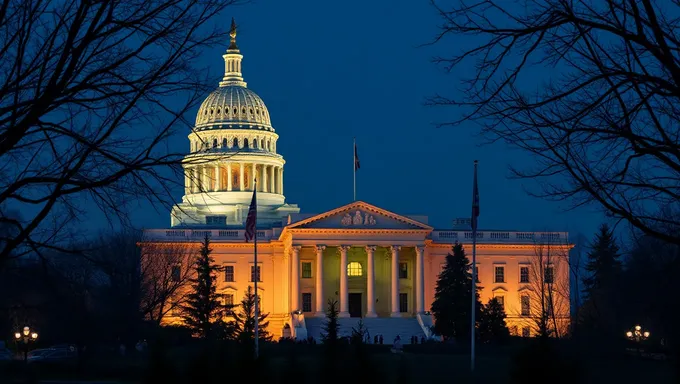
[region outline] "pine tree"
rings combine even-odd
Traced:
[[[215,328],[214,324],[221,324],[225,308],[220,302],[220,298],[216,291],[215,275],[223,269],[214,263],[214,261],[210,255],[212,251],[210,247],[210,241],[207,235],[201,245],[199,254],[194,263],[195,276],[189,280],[191,284],[191,292],[187,295],[186,302],[182,307],[182,315],[184,323],[197,335],[202,338],[208,338],[213,336],[213,332]]]
[[[350,339],[352,344],[361,345],[359,344],[364,344],[368,331],[365,326],[363,322],[363,319],[359,319],[358,323],[357,324],[357,328],[352,327],[351,339]]]
[[[482,306],[480,316],[478,327],[479,338],[481,342],[504,342],[509,336],[509,330],[505,322],[506,314],[503,307],[496,298],[492,298],[486,305]]]
[[[616,243],[613,233],[610,229],[607,224],[603,224],[591,246],[591,250],[588,254],[588,261],[586,265],[586,269],[589,273],[589,277],[584,278],[584,287],[587,295],[590,296],[598,289],[609,286],[613,283],[621,270],[621,266],[619,248]]]
[[[432,313],[435,319],[434,329],[435,333],[442,336],[446,339],[454,338],[460,341],[466,340],[470,334],[470,310],[472,290],[471,283],[472,279],[470,263],[461,244],[457,242],[453,248],[453,254],[446,255],[446,264],[437,281],[434,301],[431,308]],[[477,314],[479,316],[480,302],[477,294]]]
[[[254,316],[256,295],[253,292],[252,286],[248,286],[240,305],[240,310],[232,312],[234,335],[239,342],[245,343],[254,340],[255,320]],[[269,324],[266,320],[269,314],[263,313],[260,309],[258,325],[258,339],[269,341],[272,337],[267,330]]]
[[[323,327],[324,333],[322,333],[322,337],[323,343],[332,346],[336,345],[338,341],[339,328],[338,319],[338,314],[337,301],[329,299],[328,302],[328,308],[326,314],[326,321]]]

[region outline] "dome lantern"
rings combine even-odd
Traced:
[[[235,86],[246,87],[247,85],[243,78],[241,70],[241,63],[243,56],[240,52],[236,43],[237,27],[234,19],[232,17],[232,21],[230,35],[230,45],[227,50],[227,51],[223,56],[225,63],[225,73],[223,79],[220,83],[220,87]]]

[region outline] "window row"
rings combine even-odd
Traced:
[[[235,282],[236,275],[235,272],[235,265],[224,265],[222,274],[224,282]],[[250,265],[250,273],[249,282],[254,282],[256,278],[258,282],[262,282],[261,270],[261,266]],[[171,270],[171,280],[174,282],[180,282],[181,278],[182,269],[180,265],[174,265]]]
[[[312,293],[308,292],[304,292],[302,295],[302,312],[313,312],[312,305]],[[409,313],[409,308],[408,293],[399,293],[399,311],[402,313]]]
[[[205,117],[211,116],[223,117],[227,118],[231,116],[233,118],[239,117],[244,118],[252,118],[257,117],[266,118],[266,114],[265,110],[256,107],[252,108],[241,107],[240,110],[236,107],[231,108],[227,107],[219,107],[213,108],[205,109],[203,115]]]
[[[359,262],[349,262],[347,265],[347,277],[363,277],[363,265]],[[313,278],[312,266],[312,262],[303,261],[301,264],[301,278]],[[399,265],[398,274],[400,279],[408,279],[408,263],[402,261]]]
[[[494,283],[505,283],[505,266],[494,265]],[[519,283],[531,283],[530,272],[530,266],[520,266]],[[554,270],[553,266],[546,266],[543,271],[544,283],[548,284],[552,284],[554,281]],[[479,275],[477,275],[477,282],[480,282],[478,278]]]
[[[192,141],[191,146],[191,150],[194,152],[205,151],[205,150],[221,148],[258,149],[266,150],[271,152],[275,152],[275,144],[274,140],[261,138],[241,138],[235,137],[229,140],[225,137],[221,141],[217,138],[213,138],[212,142],[199,140]]]
[[[520,295],[520,316],[531,316],[531,297],[528,295]],[[493,297],[505,311],[505,297],[501,295]],[[546,303],[545,311],[547,311],[548,315],[552,316],[553,311],[553,307],[549,300]]]

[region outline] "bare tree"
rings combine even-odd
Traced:
[[[451,7],[432,0],[444,22],[436,43],[452,36],[461,49],[450,56],[435,59],[449,70],[466,74],[461,97],[436,96],[430,100],[431,104],[461,107],[461,118],[441,125],[473,121],[481,125],[483,134],[491,141],[501,140],[532,153],[536,160],[531,167],[512,170],[516,177],[538,179],[542,186],[534,195],[560,200],[569,200],[576,206],[595,202],[615,219],[626,221],[646,234],[674,244],[680,244],[679,217],[680,201],[680,39],[678,33],[680,1],[624,0],[528,0],[512,2],[488,0],[458,1]]]
[[[164,141],[180,127],[192,126],[184,116],[210,88],[212,81],[206,81],[197,59],[206,46],[225,41],[226,29],[212,23],[215,17],[238,0],[116,0],[106,1],[75,0],[0,0],[0,224],[12,227],[0,241],[0,261],[30,252],[59,248],[66,249],[64,242],[71,224],[85,216],[88,209],[99,207],[109,219],[119,218],[124,221],[127,204],[142,196],[155,204],[170,202],[169,188],[178,180],[166,168],[180,173],[182,154],[171,152]],[[21,219],[8,214],[11,209],[21,212]]]
[[[198,254],[198,249],[189,245],[179,244],[157,244],[149,242],[144,242],[141,258],[140,269],[141,290],[140,295],[140,309],[143,317],[160,325],[170,317],[179,319],[179,310],[185,302],[185,295],[194,272],[192,267]]]
[[[530,311],[525,321],[526,325],[532,329],[534,333],[540,336],[561,337],[565,336],[569,326],[570,318],[570,288],[569,245],[546,243],[536,243],[534,247],[534,254],[530,259],[528,266],[529,282],[519,297],[527,297],[521,301],[528,299]]]

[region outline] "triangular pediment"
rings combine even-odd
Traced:
[[[412,219],[380,208],[361,201],[358,201],[338,208],[294,223],[287,226],[288,229],[367,229],[402,230],[432,230],[432,227],[418,221]]]

